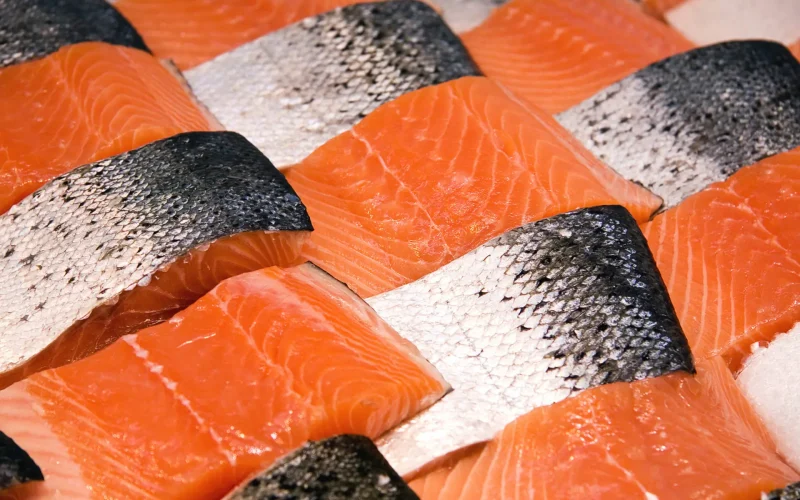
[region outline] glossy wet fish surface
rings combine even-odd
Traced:
[[[264,152],[279,167],[299,162],[323,143],[349,128],[377,107],[407,92],[479,72],[462,44],[435,11],[423,3],[413,0],[395,0],[384,2],[352,5],[309,18],[238,48],[187,72],[186,77],[196,96],[226,128],[240,132]]]
[[[762,500],[800,500],[800,481],[787,486],[781,489],[772,491],[767,494],[762,496]]]
[[[51,181],[0,217],[0,371],[5,371],[24,363],[98,306],[112,302],[124,291],[146,283],[155,272],[193,249],[226,236],[249,231],[295,231],[312,229],[303,205],[284,178],[258,150],[239,134],[228,132],[197,132],[183,134],[149,144],[136,150],[78,168]]]
[[[511,0],[435,0],[435,4],[442,10],[444,19],[451,26],[453,30],[459,33],[468,30],[477,26],[491,14],[494,9],[509,2]]]
[[[228,497],[229,500],[262,500],[282,498],[313,498],[333,500],[417,500],[417,496],[391,467],[371,440],[363,436],[353,435],[342,435],[320,441],[312,441],[282,459],[266,471],[251,480],[239,490]]]
[[[623,176],[645,186],[663,198],[665,207],[670,207],[712,183],[723,180],[741,168],[800,145],[800,64],[784,46],[764,41],[736,41],[700,48],[660,61],[608,87],[593,97],[557,116],[558,121],[574,135],[593,153]]]
[[[435,405],[383,438],[378,444],[391,463],[403,475],[448,452],[491,437],[508,423],[537,407],[557,402],[587,388],[614,382],[639,380],[679,371],[693,372],[694,366],[688,345],[646,242],[630,214],[620,206],[605,206],[574,211],[517,228],[413,283],[368,300],[382,318],[420,349],[423,355],[438,368],[454,390]]]
[[[0,490],[33,481],[43,481],[44,477],[40,468],[33,460],[30,455],[16,444],[13,439],[0,431]]]
[[[105,0],[0,0],[0,68],[40,58],[52,53],[65,46],[82,42],[97,41],[126,46],[148,51],[143,40],[130,23]]]

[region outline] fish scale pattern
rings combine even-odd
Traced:
[[[464,76],[481,74],[458,38],[429,6],[414,0],[393,1],[354,5],[309,18],[236,49],[187,72],[186,77],[197,97],[226,128],[240,132],[258,147],[279,167],[299,162],[327,140],[348,129],[377,107],[407,92]]]
[[[631,215],[620,206],[603,206],[569,212],[512,230],[418,281],[368,300],[382,318],[419,348],[455,389],[443,400],[384,439],[381,449],[400,471],[411,470],[444,453],[491,437],[503,426],[539,406],[555,403],[587,388],[618,381],[630,382],[680,371],[694,372],[693,360],[687,342],[645,240]],[[437,429],[435,437],[422,431]]]
[[[104,0],[0,0],[0,68],[43,57],[65,46],[82,42],[97,41],[126,46],[149,51],[141,37],[125,18],[108,3]]]
[[[4,371],[24,362],[97,307],[118,297],[123,292],[147,281],[159,269],[199,246],[226,236],[249,231],[311,230],[311,223],[301,202],[284,178],[259,151],[238,134],[230,132],[201,132],[178,135],[112,158],[81,167],[59,177],[13,207],[0,221],[0,366]]]
[[[752,164],[766,157],[790,150],[800,145],[800,64],[783,45],[765,41],[735,41],[700,48],[657,62],[610,86],[586,101],[557,116],[558,121],[599,158],[625,177],[643,185],[663,198],[666,207],[671,207],[714,182],[722,181],[742,167]]]

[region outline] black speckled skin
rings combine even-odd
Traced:
[[[353,435],[342,435],[325,440],[310,442],[280,460],[270,468],[231,495],[227,500],[418,500],[417,496],[385,460],[371,440],[363,436]]]
[[[787,486],[785,488],[774,490],[762,497],[763,500],[800,500],[800,482],[794,483]]]
[[[191,132],[154,142],[135,150],[72,170],[50,182],[0,216],[0,372],[21,365],[98,307],[115,301],[123,292],[147,283],[159,269],[171,264],[194,249],[232,235],[248,232],[308,231],[313,228],[304,206],[284,177],[261,152],[240,135],[232,132]]]
[[[0,68],[40,58],[56,51],[65,46],[88,41],[97,41],[126,46],[149,51],[143,40],[133,27],[117,10],[104,0],[0,0]]]
[[[558,121],[577,137],[589,150],[625,177],[643,185],[662,197],[667,208],[712,183],[723,180],[741,168],[765,158],[800,146],[800,64],[783,45],[766,41],[732,41],[700,48],[657,62],[610,86],[591,98],[557,116]]]
[[[367,301],[386,322],[415,345],[455,389],[435,405],[394,430],[379,442],[380,450],[402,475],[419,468],[428,460],[483,439],[489,439],[510,422],[537,407],[552,404],[590,388],[615,382],[630,382],[682,371],[693,373],[695,369],[689,346],[644,236],[630,213],[622,206],[598,206],[561,214],[511,230],[417,281],[372,298]]]
[[[21,448],[8,436],[0,431],[0,490],[24,483],[35,481],[43,481],[44,477],[40,468],[27,453]]]

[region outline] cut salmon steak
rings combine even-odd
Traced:
[[[113,4],[135,27],[156,56],[174,61],[180,69],[192,68],[240,45],[305,18],[340,7],[370,1],[368,0],[238,0],[222,2],[214,0],[118,0]]]
[[[436,401],[448,388],[436,370],[419,355],[418,351],[383,322],[360,298],[320,269],[308,264],[290,269],[268,268],[229,279],[167,322],[123,338],[100,353],[73,364],[34,375],[0,393],[0,428],[34,459],[44,472],[45,482],[19,487],[12,498],[51,498],[60,494],[72,498],[220,498],[237,484],[303,443],[345,433],[361,434],[373,438]]]
[[[800,321],[800,234],[797,230],[800,225],[800,149],[794,149],[742,169],[727,180],[710,186],[642,226],[694,354],[699,359],[721,354],[736,372],[754,343],[768,342]]]
[[[0,214],[53,178],[78,166],[115,155],[154,141],[183,132],[211,130],[209,121],[195,105],[178,80],[152,56],[140,50],[97,42],[88,42],[64,48],[42,59],[0,69],[0,207]]]
[[[646,15],[628,0],[589,0],[578,2],[570,0],[514,0],[496,9],[479,27],[463,34],[462,39],[482,71],[508,88],[515,94],[551,113],[561,112],[591,96],[605,87],[658,60],[692,48],[693,44],[664,24]]]
[[[313,228],[304,207],[281,173],[247,139],[233,132],[190,132],[154,142],[135,150],[74,169],[42,187],[0,216],[0,388],[34,372],[75,361],[101,349],[121,336],[165,320],[206,293],[224,278],[272,265],[290,264],[297,259],[305,236]]]
[[[640,221],[646,220],[661,204],[659,197],[624,179],[593,157],[548,114],[522,104],[495,83],[483,77],[468,77],[409,93],[377,109],[350,130],[327,142],[302,162],[289,168],[285,175],[306,206],[315,228],[304,249],[305,258],[318,263],[365,298],[399,287],[433,271],[508,230],[550,216],[583,207],[611,204],[623,205]]]
[[[722,499],[755,499],[762,493],[786,485],[800,476],[777,456],[774,444],[740,392],[723,360],[715,358],[697,364],[698,374],[677,373],[630,383],[617,383],[589,389],[574,397],[547,407],[538,408],[509,425],[491,442],[463,450],[410,481],[411,486],[423,500],[558,499],[659,499],[677,498],[693,500]]]

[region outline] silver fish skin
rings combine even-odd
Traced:
[[[632,216],[621,206],[604,206],[573,211],[514,229],[417,281],[367,301],[388,324],[414,344],[452,386],[454,390],[437,403],[380,439],[378,445],[391,464],[403,476],[452,451],[491,438],[510,422],[538,407],[555,403],[588,388],[619,381],[629,382],[681,371],[694,372],[693,359],[665,287],[644,238]]]
[[[781,489],[774,490],[761,496],[761,500],[800,500],[800,482],[789,485]]]
[[[432,0],[441,9],[445,20],[448,24],[455,32],[460,33],[465,32],[480,25],[492,12],[496,8],[509,2],[511,0]]]
[[[41,481],[45,479],[40,468],[34,461],[27,452],[20,447],[13,439],[0,431],[0,491],[18,485],[34,481]]]
[[[386,2],[359,4],[337,9],[305,20],[251,42],[186,72],[185,76],[197,97],[226,129],[239,131],[264,152],[279,168],[299,162],[328,140],[350,128],[377,107],[405,93],[460,77],[480,73],[458,38],[429,6],[415,0],[395,0]]]
[[[104,0],[0,0],[0,68],[44,57],[66,46],[83,42],[96,41],[132,47],[149,52],[148,47],[134,28],[117,10]]]
[[[714,182],[723,180],[741,168],[765,158],[800,146],[800,64],[783,45],[765,41],[735,41],[700,48],[657,62],[610,86],[586,101],[558,115],[556,119],[594,154],[623,176],[648,188],[664,199],[664,208],[669,208]]]
[[[169,265],[196,248],[230,235],[252,231],[307,231],[313,229],[304,206],[281,173],[248,140],[233,132],[195,132],[178,135],[77,169],[56,178],[0,216],[0,374],[21,366],[101,305],[113,304],[122,293],[148,281],[155,272]]]
[[[264,472],[227,497],[226,500],[315,499],[338,500],[418,500],[418,497],[392,468],[369,438],[358,435],[340,435],[325,440],[309,442],[297,450],[285,456]]]

